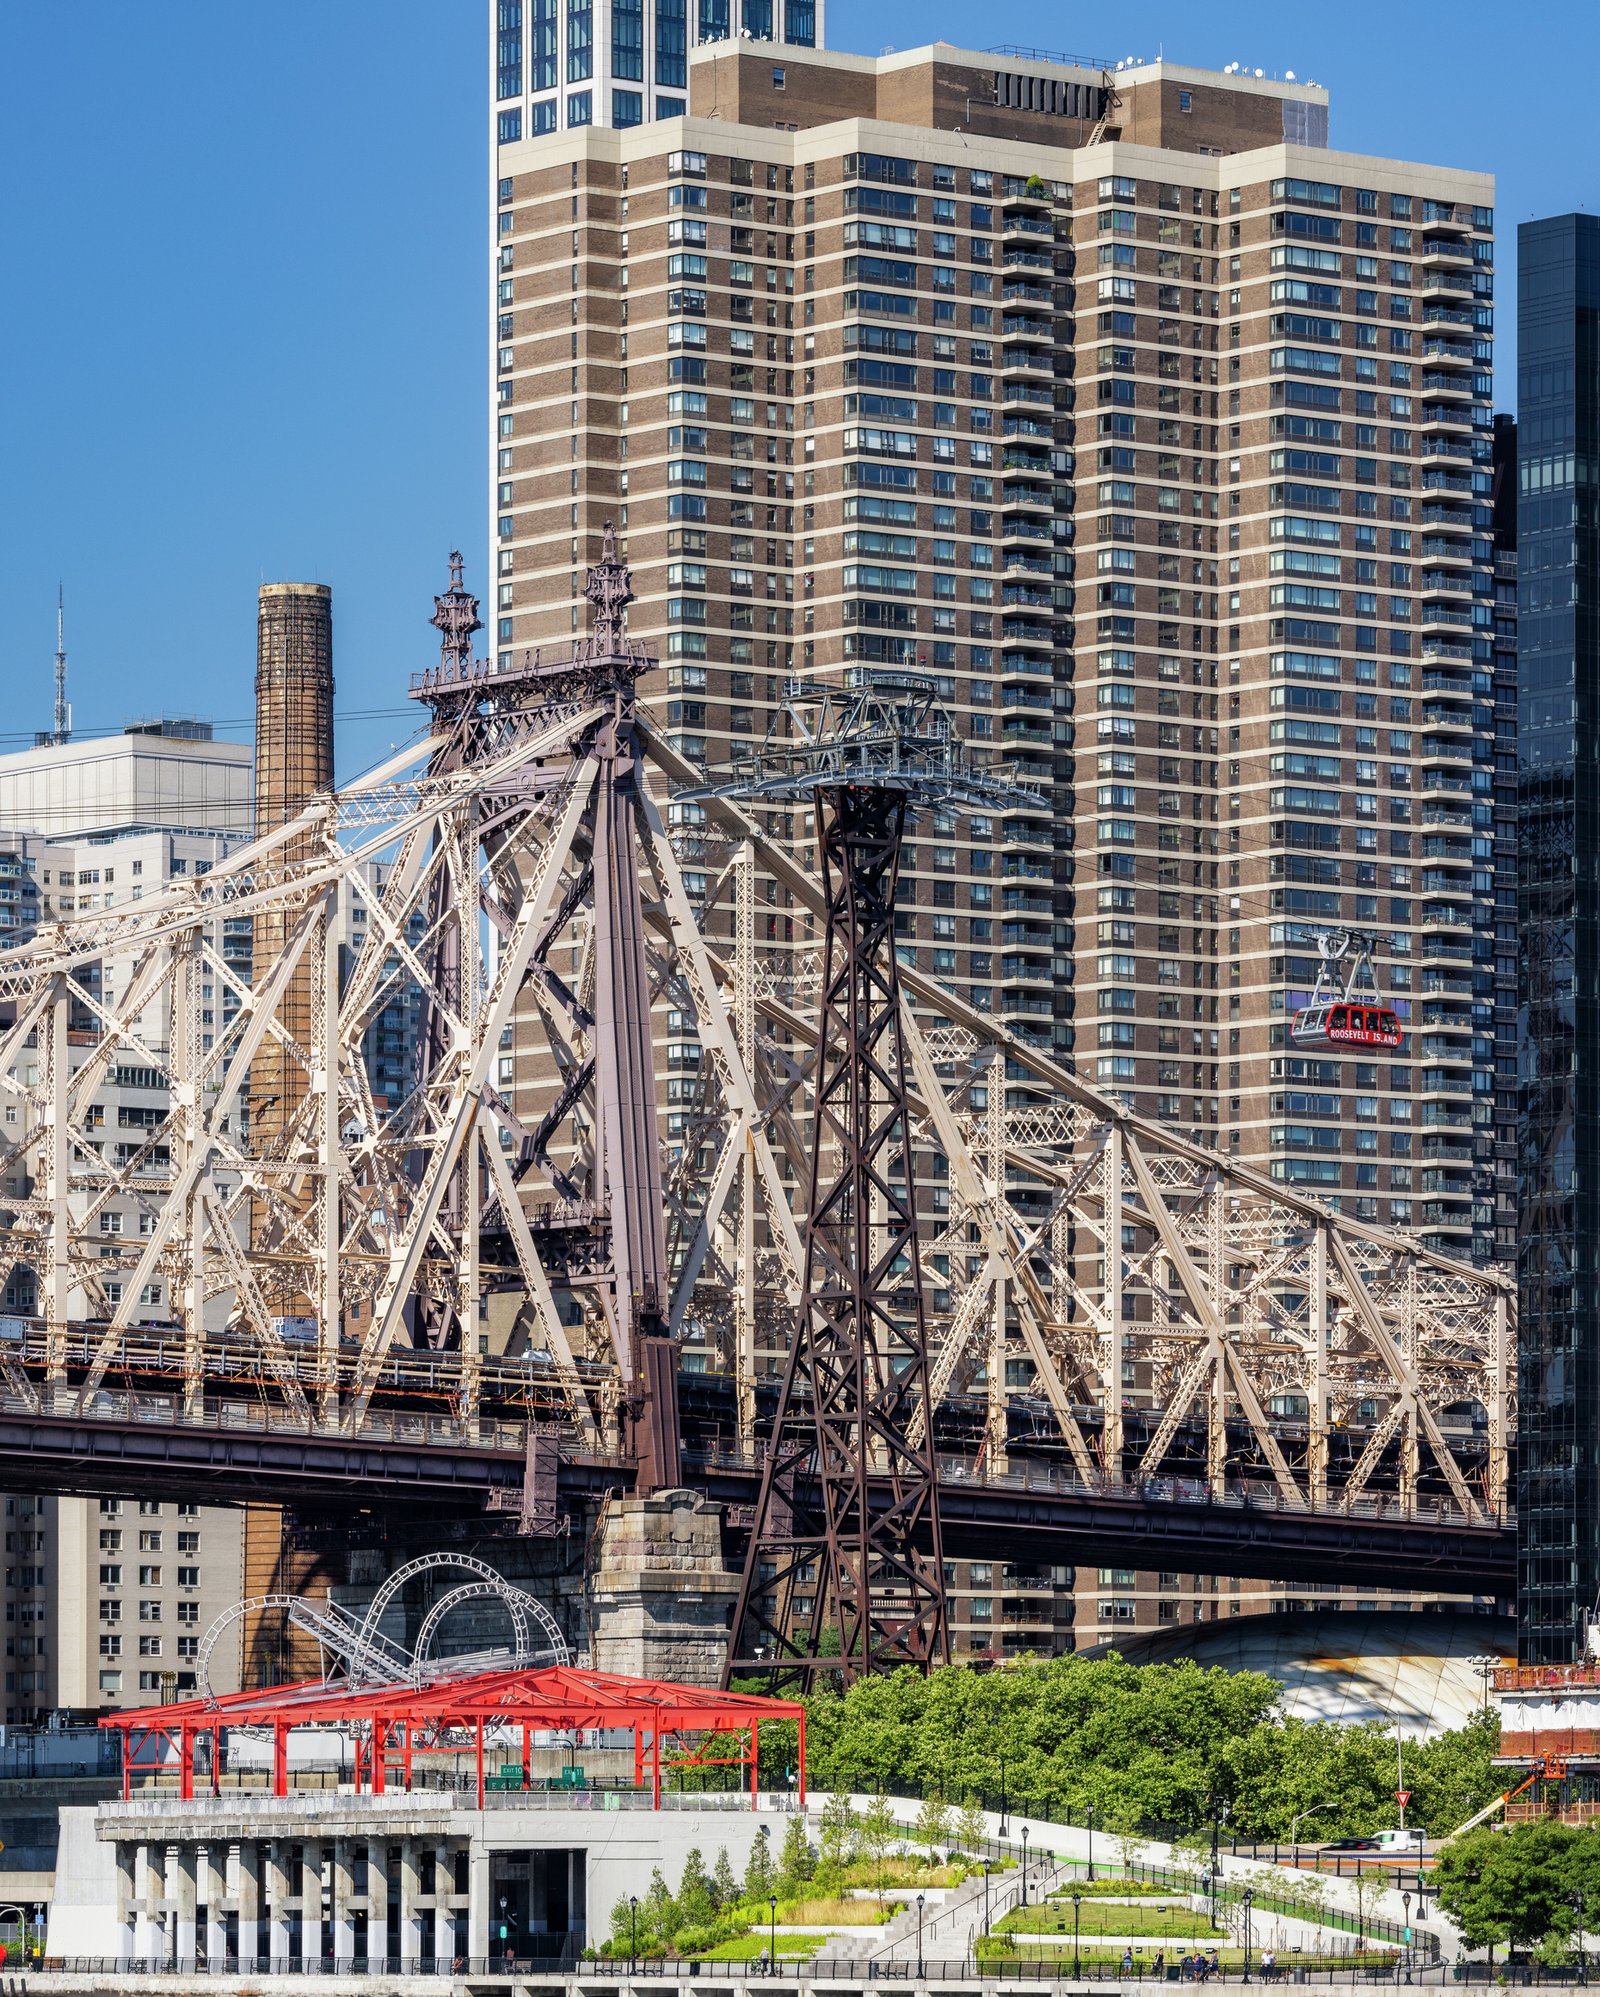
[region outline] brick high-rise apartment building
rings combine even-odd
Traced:
[[[1202,1142],[1463,1257],[1510,1247],[1508,1132],[1515,1083],[1494,1052],[1514,1000],[1514,922],[1495,920],[1495,792],[1489,483],[1494,191],[1487,175],[1329,151],[1326,94],[1315,86],[1153,64],[1122,69],[930,48],[874,59],[732,43],[690,58],[690,116],[631,131],[570,129],[495,152],[492,530],[501,660],[579,628],[583,571],[613,517],[635,576],[633,626],[661,650],[665,685],[643,689],[680,752],[713,773],[764,733],[786,675],[908,663],[934,674],[964,736],[1039,784],[1038,810],[918,825],[901,919],[904,949],[968,1000]],[[1316,930],[1344,923],[1378,934],[1378,974],[1408,1033],[1394,1059],[1360,1061],[1286,1046],[1286,1020],[1313,980]],[[779,947],[805,930],[773,889],[766,936]]]

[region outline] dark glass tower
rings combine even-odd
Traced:
[[[1522,225],[1519,231],[1518,594],[1519,918],[1521,931],[1519,1119],[1519,1587],[1522,1659],[1537,1664],[1575,1659],[1600,1590],[1600,941],[1600,404],[1600,217],[1574,214]]]

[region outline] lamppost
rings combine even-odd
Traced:
[[[1244,1958],[1243,1971],[1245,1978],[1249,1977],[1251,1965],[1251,1911],[1253,1900],[1253,1890],[1247,1887],[1242,1895],[1242,1902],[1244,1917]]]
[[[997,1831],[997,1838],[1004,1841],[1009,1833],[1007,1795],[1007,1762],[1003,1752],[1000,1756],[1001,1782],[1001,1796],[1000,1819]]]
[[[769,1974],[776,1975],[776,1941],[775,1936],[777,1897],[773,1892],[769,1897],[769,1938],[770,1942],[769,1965]]]
[[[1095,1883],[1095,1870],[1093,1840],[1095,1812],[1095,1805],[1091,1802],[1087,1807],[1088,1849],[1087,1883]]]
[[[916,1896],[917,1922],[917,1975],[920,1981],[924,1974],[923,1947],[923,1921],[925,1896],[920,1893]]]
[[[1074,1911],[1074,1978],[1079,1978],[1081,1974],[1079,1938],[1080,1938],[1080,1915],[1082,1896],[1076,1892],[1072,1895]]]
[[[990,1886],[991,1860],[985,1859],[982,1866],[984,1881],[984,1918],[983,1931],[986,1938],[990,1932]]]
[[[498,1929],[498,1937],[501,1945],[499,1951],[502,1960],[508,1953],[505,1945],[508,1937],[508,1930],[506,1918],[507,1904],[508,1904],[506,1895],[500,1895],[498,1901],[499,1918]]]
[[[1403,1908],[1403,1946],[1404,1980],[1408,1985],[1411,1981],[1411,1934],[1410,1915],[1412,1894],[1409,1889],[1401,1892]]]
[[[1026,1822],[1021,1829],[1022,1857],[1022,1903],[1025,1907],[1028,1903],[1028,1848],[1029,1828]]]
[[[1587,1985],[1587,1970],[1584,1940],[1584,1903],[1581,1889],[1574,1889],[1570,1896],[1574,1914],[1574,1928],[1578,1949],[1578,1977],[1581,1985]]]
[[[1211,1923],[1215,1927],[1216,1917],[1215,1873],[1209,1865],[1203,1869],[1201,1876],[1202,1893],[1209,1899]]]
[[[1292,1863],[1297,1869],[1299,1864],[1298,1839],[1298,1825],[1308,1816],[1337,1806],[1335,1802],[1323,1802],[1295,1814],[1292,1820],[1291,1831]]]
[[[630,1916],[630,1974],[636,1973],[637,1949],[636,1921],[638,1901],[637,1896],[629,1896]]]

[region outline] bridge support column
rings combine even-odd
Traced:
[[[138,1884],[138,1896],[135,1903],[134,1956],[139,1962],[158,1962],[163,1956],[164,1933],[161,1922],[161,1912],[165,1897],[164,1848],[149,1844],[137,1846],[138,1857],[135,1876]]]
[[[722,1561],[719,1506],[688,1490],[661,1490],[645,1496],[610,1501],[599,1531],[599,1556],[592,1587],[594,1610],[593,1667],[602,1671],[711,1686],[719,1684],[727,1648],[729,1614],[738,1592],[738,1578]]]

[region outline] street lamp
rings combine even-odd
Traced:
[[[1410,1914],[1412,1895],[1410,1889],[1402,1891],[1401,1895],[1403,1907],[1403,1944],[1404,1980],[1408,1985],[1411,1981],[1411,1935]]]
[[[637,1896],[629,1896],[630,1916],[630,1974],[636,1973],[637,1949],[636,1919],[638,1902]]]
[[[776,1976],[776,1942],[775,1935],[777,1896],[772,1892],[769,1896],[769,1914],[770,1918],[769,1933],[770,1946],[769,1965],[769,1973]]]
[[[920,1981],[924,1974],[923,1947],[923,1921],[925,1896],[920,1892],[916,1897],[917,1921],[917,1975]]]
[[[986,1938],[990,1932],[990,1884],[991,1860],[985,1859],[982,1865],[984,1881],[984,1918],[983,1931]]]
[[[1297,1869],[1299,1864],[1298,1839],[1298,1825],[1308,1816],[1329,1809],[1337,1807],[1337,1803],[1329,1801],[1315,1805],[1294,1815],[1291,1826],[1291,1843],[1293,1854],[1292,1862]]]
[[[1244,1917],[1244,1958],[1243,1971],[1245,1978],[1249,1977],[1251,1965],[1251,1911],[1253,1900],[1253,1890],[1247,1887],[1242,1895],[1242,1902]]]
[[[1021,1828],[1022,1856],[1022,1903],[1025,1907],[1028,1903],[1028,1848],[1029,1828],[1026,1822]]]
[[[1584,1903],[1581,1889],[1574,1889],[1570,1896],[1574,1914],[1574,1928],[1578,1949],[1578,1977],[1581,1985],[1587,1985],[1587,1969],[1584,1942]]]
[[[1075,1892],[1072,1897],[1074,1910],[1074,1978],[1078,1979],[1081,1975],[1079,1940],[1080,1932],[1080,1915],[1082,1896]]]
[[[1001,1783],[1001,1796],[1000,1819],[997,1831],[997,1838],[1004,1841],[1009,1833],[1007,1798],[1007,1764],[1005,1754],[1000,1755]]]
[[[1095,1811],[1095,1805],[1091,1802],[1087,1807],[1088,1849],[1087,1883],[1095,1883],[1095,1871],[1093,1842]]]

